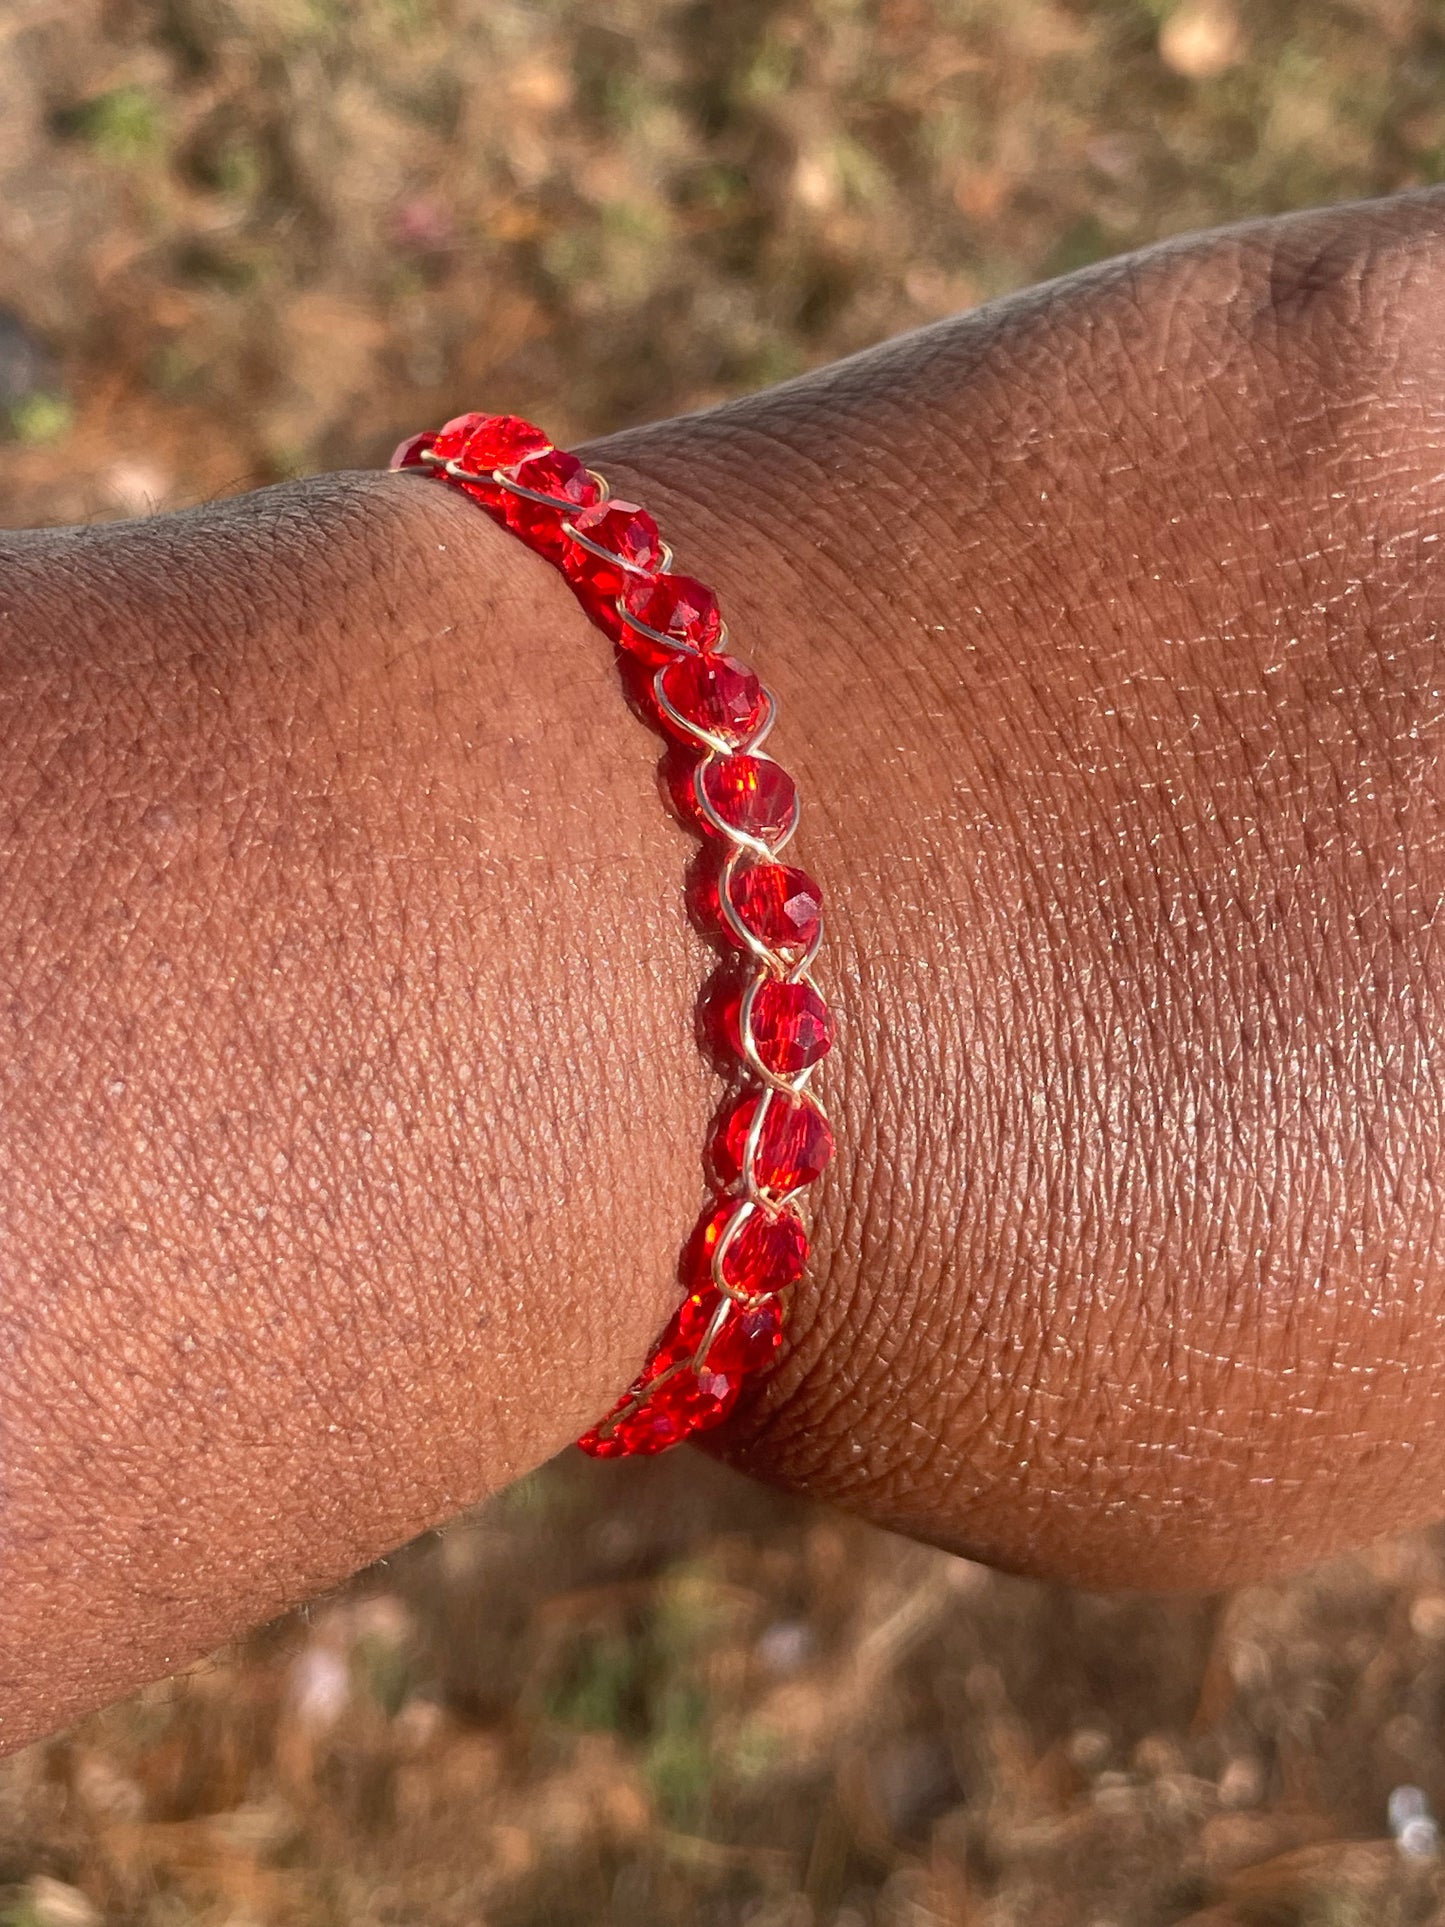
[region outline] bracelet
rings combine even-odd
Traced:
[[[728,634],[713,590],[672,568],[672,552],[645,510],[613,496],[605,479],[517,417],[468,413],[400,444],[389,465],[457,487],[562,571],[592,620],[646,671],[640,694],[655,725],[696,754],[677,798],[687,821],[721,853],[708,893],[719,933],[738,951],[743,966],[722,999],[722,1032],[738,1061],[739,1087],[731,1094],[711,1149],[717,1194],[684,1250],[681,1271],[687,1295],[625,1395],[577,1443],[599,1458],[657,1453],[722,1420],[735,1405],[746,1377],[772,1363],[783,1340],[786,1291],[802,1274],[810,1246],[796,1200],[832,1158],[833,1136],[824,1111],[805,1087],[833,1040],[832,1018],[810,974],[822,938],[821,891],[806,873],[779,860],[798,823],[799,802],[793,779],[761,749],[775,718],[776,701],[748,666],[728,651]]]

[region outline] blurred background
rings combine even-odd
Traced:
[[[405,0],[0,0],[0,521],[13,525],[137,515],[323,468],[381,463],[399,435],[477,404],[537,414],[567,440],[737,394],[1031,281],[1189,227],[1418,184],[1445,176],[1445,5],[1433,0]],[[0,1927],[674,1927],[1154,1927],[1367,1927],[1445,1921],[1435,1815],[1445,1811],[1445,1534],[1399,1540],[1291,1581],[1216,1599],[1101,1598],[1008,1579],[758,1489],[686,1454],[648,1466],[596,1466],[570,1453],[484,1510],[193,1671],[0,1766]]]

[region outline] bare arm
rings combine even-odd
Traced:
[[[1436,1512],[1440,1485],[1442,988],[1432,933],[1442,891],[1440,537],[1445,531],[1445,215],[1429,197],[1197,240],[1020,297],[725,410],[616,438],[595,459],[657,510],[687,567],[717,583],[743,644],[782,698],[779,746],[809,800],[799,846],[830,895],[830,977],[844,1030],[825,1088],[843,1129],[787,1362],[726,1443],[743,1464],[987,1558],[1086,1580],[1212,1583]],[[563,1444],[625,1381],[673,1299],[673,1256],[703,1196],[697,1153],[717,1093],[693,1043],[692,1002],[710,957],[685,920],[679,883],[691,840],[657,808],[654,740],[621,702],[608,652],[552,574],[461,502],[399,477],[303,483],[190,515],[0,545],[0,928],[5,932],[0,1347],[0,1731],[11,1744],[180,1661],[483,1495]]]

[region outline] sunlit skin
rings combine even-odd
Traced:
[[[1426,195],[1192,239],[1021,295],[725,409],[615,437],[588,457],[658,516],[684,568],[717,586],[738,644],[780,697],[776,747],[805,799],[796,855],[825,886],[830,932],[818,976],[839,1011],[840,1042],[818,1083],[840,1135],[782,1365],[720,1442],[739,1464],[913,1534],[1022,1570],[1093,1584],[1223,1584],[1440,1514],[1445,1438],[1436,1410],[1445,1359],[1445,986],[1435,930],[1445,879],[1440,737],[1445,721],[1445,198]],[[692,838],[658,803],[656,739],[622,699],[610,650],[552,571],[465,502],[409,477],[348,475],[287,486],[181,515],[0,541],[0,928],[5,931],[0,1340],[0,1733],[11,1746],[192,1657],[499,1487],[568,1442],[625,1384],[676,1298],[675,1255],[705,1196],[701,1153],[720,1088],[695,1039],[695,996],[714,959],[683,905]]]

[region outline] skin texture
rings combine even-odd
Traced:
[[[819,974],[840,1010],[841,1042],[818,1085],[841,1131],[785,1362],[717,1447],[754,1472],[1001,1564],[1091,1584],[1223,1584],[1439,1513],[1445,983],[1433,940],[1442,887],[1445,200],[1427,195],[1192,238],[998,304],[723,410],[613,438],[590,458],[656,512],[686,569],[716,583],[739,644],[780,696],[777,748],[806,798],[798,855],[826,887],[831,933]],[[719,1089],[695,1042],[693,999],[714,958],[682,910],[691,839],[657,807],[657,741],[621,701],[608,651],[549,569],[446,490],[402,477],[332,477],[141,525],[10,538],[0,546],[0,862],[6,1131],[0,1143],[0,1736],[14,1745],[322,1586],[528,1468],[569,1439],[625,1383],[675,1295],[674,1256],[705,1195],[699,1154]]]

